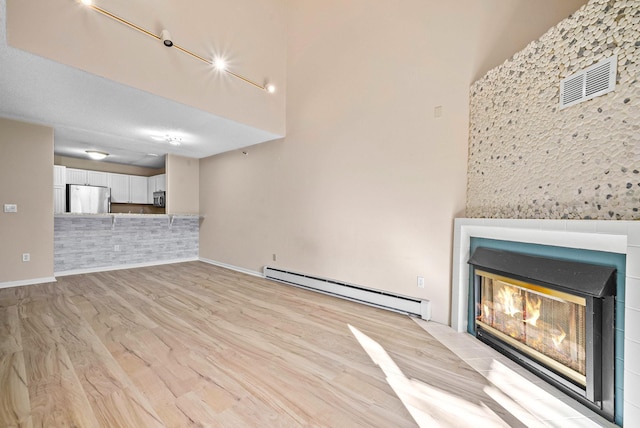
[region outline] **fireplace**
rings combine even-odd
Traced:
[[[468,261],[473,268],[474,331],[478,339],[490,345],[608,419],[614,421],[615,363],[615,312],[616,268],[530,255],[478,246]]]

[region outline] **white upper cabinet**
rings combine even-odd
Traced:
[[[70,168],[66,168],[66,184],[71,184],[84,185],[88,184],[88,180],[87,175],[88,171],[79,169]]]
[[[66,168],[66,183],[70,184],[87,185],[109,187],[108,173],[104,172],[83,170],[82,169]]]
[[[124,203],[147,204],[149,203],[147,199],[148,178],[143,176],[137,176],[111,173],[109,176],[109,184],[111,188],[111,203]]]
[[[148,188],[148,178],[143,176],[130,176],[130,203],[143,204],[149,204],[147,192]]]
[[[104,172],[92,171],[87,171],[87,184],[94,186],[110,187],[109,186],[108,173]]]
[[[72,184],[108,187],[111,189],[111,203],[151,204],[154,200],[149,195],[149,191],[159,186],[164,189],[165,185],[164,174],[155,177],[163,177],[154,181],[150,186],[149,182],[150,178],[141,176],[85,170],[72,168],[67,168],[63,166],[54,166],[54,188],[59,187],[63,189],[54,192],[56,212],[62,212],[66,209],[65,204],[65,184]]]
[[[153,204],[153,193],[157,191],[166,191],[166,174],[161,174],[154,176],[148,177],[148,203]]]
[[[109,186],[111,189],[111,203],[129,203],[130,199],[130,176],[122,174],[112,173],[108,174],[109,178]]]
[[[161,174],[155,176],[156,191],[166,191],[166,174]]]
[[[65,186],[66,184],[66,168],[67,167],[63,166],[54,165],[54,175],[53,182],[54,186]]]
[[[66,167],[64,166],[54,165],[53,189],[54,195],[54,213],[64,213],[66,210]]]

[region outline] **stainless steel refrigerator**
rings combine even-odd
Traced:
[[[110,213],[110,188],[105,187],[67,184],[67,198],[66,211],[70,213],[85,213],[89,214]]]

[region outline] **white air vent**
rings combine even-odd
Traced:
[[[565,108],[610,92],[615,89],[617,70],[617,54],[606,59],[562,80],[560,90],[560,109]]]

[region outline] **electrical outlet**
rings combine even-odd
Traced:
[[[25,262],[29,262],[30,260],[30,253],[23,253],[22,256],[22,261]]]
[[[417,287],[420,288],[425,288],[425,286],[424,277],[418,276],[417,279]]]
[[[114,251],[117,252],[121,251],[120,246],[121,245],[114,245]]]
[[[272,258],[272,259],[274,262],[277,261],[277,257],[276,253],[273,253]]]
[[[17,204],[4,204],[4,212],[7,213],[17,213]]]

